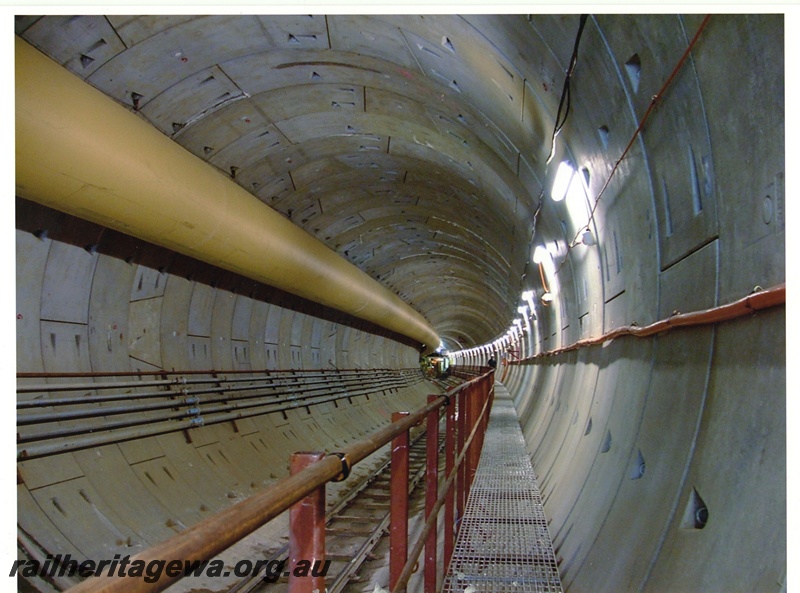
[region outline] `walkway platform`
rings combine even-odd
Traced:
[[[468,499],[448,572],[442,591],[446,593],[533,592],[562,593],[562,587],[538,487],[511,396],[501,383],[496,383],[494,402],[475,479]]]

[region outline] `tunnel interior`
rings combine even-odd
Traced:
[[[565,592],[787,590],[786,314],[782,304],[727,321],[570,348],[583,340],[721,306],[786,283],[785,26],[783,14],[717,14],[238,15],[15,15],[17,507],[18,554],[103,558],[142,551],[286,476],[289,453],[303,449],[333,450],[387,423],[393,411],[419,408],[437,387],[420,373],[420,356],[437,350],[455,365],[482,366],[497,356],[497,375],[514,399],[530,457],[538,476]],[[116,373],[185,373],[248,377],[264,370],[314,377],[347,370],[374,390],[235,419],[198,410],[208,421],[157,432],[172,419],[139,404],[149,387],[121,386],[122,402],[103,401],[92,381],[126,381]],[[72,582],[23,582],[31,590],[63,590]],[[53,386],[71,385],[78,398],[61,405]],[[272,545],[278,525],[255,548]]]

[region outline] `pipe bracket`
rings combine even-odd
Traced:
[[[338,482],[343,481],[349,477],[351,470],[351,463],[347,454],[342,452],[333,452],[328,455],[338,456],[341,461],[342,471],[331,481]]]

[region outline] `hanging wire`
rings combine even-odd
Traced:
[[[534,239],[536,235],[536,230],[540,213],[543,205],[544,197],[544,190],[541,190],[538,199],[538,203],[535,211],[533,215],[533,220],[530,237],[528,244],[528,254],[529,256],[526,260],[524,269],[520,279],[521,284],[524,284],[526,279],[530,262],[530,253],[533,247]]]
[[[663,96],[686,61],[712,16],[706,15],[686,49],[669,76],[658,92],[652,96],[648,107],[624,151],[616,162],[595,200],[587,223],[581,227],[572,242],[567,245],[567,250],[561,263],[554,273],[558,274],[565,264],[572,248],[576,245],[581,234],[586,230],[591,230],[591,225],[601,198],[608,187],[611,180],[642,130],[657,103]]]
[[[558,109],[553,134],[551,140],[551,152],[545,164],[549,164],[554,156],[555,152],[555,142],[557,137],[566,121],[570,111],[570,86],[571,78],[577,63],[578,53],[578,49],[582,35],[588,16],[584,13],[580,18],[579,26],[574,45],[573,51],[566,74]]]

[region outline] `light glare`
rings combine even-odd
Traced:
[[[566,195],[569,187],[574,175],[575,171],[570,162],[568,161],[562,161],[559,165],[553,185],[551,193],[551,198],[556,202],[562,201]]]

